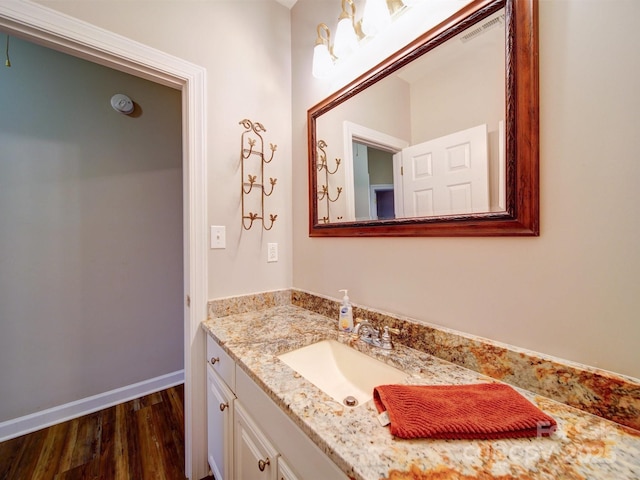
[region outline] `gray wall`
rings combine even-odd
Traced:
[[[0,422],[183,369],[182,270],[182,205],[181,96],[177,91],[13,38],[10,45],[12,68],[0,68],[0,366]],[[118,115],[108,103],[114,93],[127,93],[139,106],[134,116]]]
[[[393,184],[393,153],[378,150],[374,148],[368,148],[369,173],[370,177],[370,185],[387,184]]]

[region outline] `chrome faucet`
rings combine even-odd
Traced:
[[[400,330],[386,326],[385,326],[381,337],[380,335],[380,331],[373,326],[368,320],[363,320],[358,322],[352,334],[357,337],[362,341],[368,344],[388,350],[392,350],[393,346],[391,339],[390,333],[400,334]]]
[[[376,346],[380,346],[380,341],[379,330],[374,327],[368,320],[364,320],[359,322],[358,322],[353,332],[354,335],[364,342]]]

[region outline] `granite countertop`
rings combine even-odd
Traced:
[[[552,437],[502,440],[438,440],[428,439],[408,440],[396,439],[377,421],[377,411],[372,401],[354,408],[344,406],[325,394],[278,359],[277,355],[327,338],[342,341],[409,374],[406,384],[425,385],[465,384],[496,381],[490,378],[422,352],[396,344],[391,353],[338,334],[336,321],[296,306],[286,305],[252,312],[210,319],[201,325],[265,392],[349,477],[360,480],[487,479],[496,478],[505,480],[558,479],[621,479],[637,480],[640,476],[640,432],[524,390],[515,388],[558,422],[558,429]]]

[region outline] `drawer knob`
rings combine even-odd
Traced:
[[[268,457],[264,460],[259,460],[258,465],[258,467],[260,471],[264,471],[267,465],[270,465],[270,460]]]
[[[220,411],[224,411],[225,409],[229,407],[229,404],[227,403],[220,403],[219,407],[220,409]]]
[[[219,357],[213,357],[210,359],[210,363],[213,365],[214,365],[218,362],[220,361]]]

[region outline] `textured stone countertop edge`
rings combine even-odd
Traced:
[[[289,417],[301,430],[351,478],[359,480],[400,479],[426,479],[438,474],[440,478],[480,478],[484,475],[501,476],[506,479],[599,478],[640,479],[640,432],[524,390],[514,387],[520,393],[558,421],[558,432],[550,439],[517,439],[493,441],[397,440],[376,421],[377,412],[372,401],[353,409],[343,406],[329,397],[278,359],[277,355],[325,339],[334,339],[409,373],[407,384],[464,384],[497,381],[491,378],[399,344],[390,353],[338,334],[333,320],[300,307],[287,305],[202,321],[202,327],[233,359],[236,363]]]

